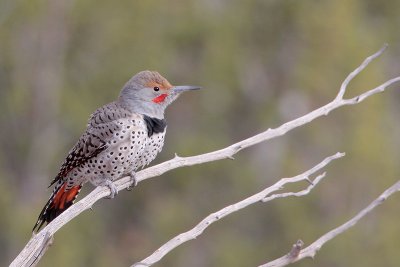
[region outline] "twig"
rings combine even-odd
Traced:
[[[302,196],[307,194],[325,177],[325,173],[318,176],[306,189],[299,192],[290,192],[270,195],[272,193],[281,190],[283,186],[289,183],[293,183],[308,180],[310,175],[311,175],[323,168],[333,160],[344,156],[344,153],[336,153],[336,154],[326,158],[321,162],[309,170],[301,174],[291,178],[283,178],[271,186],[256,194],[234,204],[228,206],[216,212],[209,215],[189,231],[180,234],[163,245],[148,257],[141,261],[131,266],[134,267],[148,267],[161,260],[165,255],[178,246],[190,240],[194,239],[203,233],[203,231],[213,223],[231,214],[258,202],[267,202],[277,198],[292,196]]]
[[[372,202],[365,208],[359,212],[356,216],[340,226],[330,231],[322,236],[317,240],[307,247],[299,251],[296,256],[292,256],[290,253],[282,257],[267,263],[259,266],[260,267],[280,267],[285,266],[298,261],[307,257],[314,258],[314,257],[324,244],[334,238],[338,235],[348,230],[353,226],[358,223],[361,219],[369,213],[375,208],[380,205],[388,198],[393,194],[400,191],[400,180],[392,186],[386,190],[376,199]]]
[[[385,48],[385,45],[383,48],[363,62],[362,64],[345,79],[336,98],[327,104],[305,115],[284,124],[274,129],[268,129],[261,133],[219,150],[191,157],[177,157],[152,167],[142,170],[136,174],[136,181],[139,182],[154,177],[159,176],[168,171],[181,167],[190,166],[223,159],[231,159],[237,153],[243,149],[257,144],[283,135],[289,131],[306,124],[317,118],[327,115],[333,110],[345,105],[358,104],[366,98],[383,91],[390,85],[400,81],[400,76],[391,79],[377,87],[351,99],[343,99],[344,94],[350,81],[370,63],[370,61],[381,55]],[[32,238],[18,256],[14,260],[10,266],[25,266],[35,254],[39,250],[45,236],[43,233],[48,232],[51,236],[64,225],[84,211],[91,208],[98,200],[109,195],[111,191],[106,187],[98,187],[84,198],[73,205],[59,216]],[[124,177],[115,183],[119,191],[128,187],[132,184],[130,177]]]
[[[360,66],[349,74],[344,81],[341,86],[338,94],[336,98],[338,100],[344,99],[343,98],[343,97],[346,91],[348,85],[351,81],[353,79],[363,70],[367,67],[369,63],[381,55],[388,46],[388,44],[384,44],[381,49],[374,54],[368,57],[362,62]]]

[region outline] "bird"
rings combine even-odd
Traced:
[[[168,80],[155,71],[146,70],[135,74],[123,87],[117,100],[100,107],[91,114],[87,124],[87,128],[69,152],[61,166],[58,173],[48,187],[54,186],[51,196],[40,213],[32,231],[39,231],[44,224],[48,224],[73,204],[84,184],[89,182],[96,186],[107,186],[110,190],[109,198],[114,198],[118,191],[113,181],[130,175],[132,187],[136,185],[135,173],[140,168],[144,167],[154,160],[163,147],[167,125],[164,115],[166,108],[183,92],[201,89],[201,87],[188,85],[180,86],[171,85]]]

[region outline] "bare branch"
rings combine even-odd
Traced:
[[[36,251],[33,257],[32,256],[29,263],[28,261],[28,266],[35,266],[47,250],[51,245],[53,241],[53,236],[48,233],[50,232],[46,232],[43,241],[42,239],[42,244],[40,245],[40,249]]]
[[[308,180],[310,175],[311,175],[323,168],[333,160],[344,156],[344,153],[336,153],[336,154],[326,158],[321,162],[309,170],[301,174],[291,178],[283,178],[271,186],[258,193],[251,196],[243,200],[231,205],[209,215],[189,231],[180,234],[169,241],[156,250],[155,252],[145,259],[140,262],[134,264],[132,267],[139,267],[150,266],[159,261],[169,252],[178,246],[190,240],[194,239],[203,233],[205,229],[209,227],[213,223],[233,213],[245,208],[250,205],[260,202],[267,202],[277,198],[292,196],[302,196],[307,194],[325,177],[325,173],[318,176],[313,183],[308,186],[308,188],[299,192],[290,192],[271,195],[271,193],[281,190],[283,186],[289,183],[293,183]]]
[[[385,51],[388,46],[388,44],[384,44],[382,48],[374,54],[368,57],[363,61],[361,65],[349,74],[344,81],[341,86],[338,94],[336,98],[337,102],[338,101],[342,100],[345,93],[347,89],[348,84],[363,70],[367,67],[369,63],[379,56]]]
[[[159,176],[168,171],[181,167],[190,166],[223,159],[232,159],[234,155],[243,149],[257,144],[283,135],[289,131],[306,124],[317,118],[327,115],[333,110],[345,105],[357,104],[366,98],[384,90],[384,89],[400,80],[400,76],[387,81],[379,86],[351,99],[344,99],[342,98],[349,82],[351,81],[353,77],[363,70],[370,62],[381,54],[384,49],[383,49],[366,59],[343,83],[339,92],[335,99],[323,106],[305,115],[284,124],[274,129],[268,129],[261,133],[219,150],[191,157],[182,157],[176,156],[172,159],[152,167],[139,171],[136,175],[136,181],[139,182],[154,177]],[[84,211],[91,208],[98,200],[109,195],[111,191],[106,187],[98,187],[81,200],[73,205],[54,220],[37,234],[33,236],[25,247],[12,263],[11,266],[25,266],[39,251],[47,233],[52,235],[64,225]],[[115,182],[117,189],[122,190],[130,186],[131,181],[130,177],[125,177]]]
[[[258,267],[280,267],[285,266],[298,261],[307,257],[313,258],[323,245],[327,242],[334,238],[338,235],[348,230],[353,226],[358,223],[361,219],[369,213],[375,208],[380,205],[388,198],[393,194],[400,191],[400,180],[392,186],[386,190],[376,199],[372,202],[365,208],[359,212],[356,216],[340,226],[330,231],[322,236],[317,240],[307,247],[299,251],[295,257],[290,253],[275,260]]]
[[[392,84],[397,82],[400,81],[400,77],[396,77],[389,80],[375,88],[364,93],[358,96],[354,97],[350,99],[343,100],[343,101],[346,105],[350,105],[357,104],[361,102],[367,98],[377,93],[379,93],[385,91],[386,88]]]
[[[279,198],[283,198],[287,197],[292,196],[300,197],[308,194],[320,181],[321,180],[325,177],[326,173],[324,171],[324,173],[318,176],[312,182],[307,176],[303,178],[310,184],[306,189],[298,192],[288,192],[279,194],[275,194],[264,198],[263,200],[262,198],[262,202],[268,202],[274,199]],[[335,156],[339,155],[341,157],[345,155],[344,153],[339,154],[339,153],[333,156]]]

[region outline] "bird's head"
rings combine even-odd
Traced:
[[[120,100],[131,111],[150,116],[150,117],[163,118],[166,107],[174,101],[182,92],[200,89],[198,86],[173,86],[162,76],[158,72],[146,70],[138,73],[131,78],[125,85],[121,91],[120,96]]]

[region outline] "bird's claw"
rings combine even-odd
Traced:
[[[136,174],[135,172],[131,172],[130,175],[130,184],[127,188],[127,191],[130,191],[134,188],[132,187],[136,187],[138,183],[137,179],[136,178]]]
[[[105,185],[106,186],[110,189],[110,195],[106,198],[112,199],[118,194],[118,190],[115,184],[110,180],[106,180]]]

